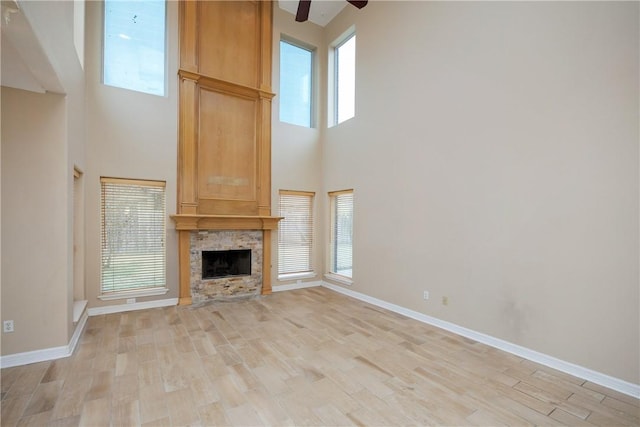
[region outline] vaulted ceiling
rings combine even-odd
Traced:
[[[324,27],[349,3],[343,0],[312,0],[310,10],[309,21]],[[294,15],[296,14],[298,6],[298,0],[279,0],[278,3],[280,8]]]

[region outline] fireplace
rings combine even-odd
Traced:
[[[251,250],[247,249],[233,249],[235,250],[213,251],[202,251],[202,280],[228,277],[233,276],[240,276],[251,275]]]
[[[177,186],[177,213],[171,216],[178,232],[179,282],[179,304],[186,304],[271,293],[271,239],[280,217],[271,216],[271,100],[275,95],[271,90],[272,10],[273,2],[201,2],[181,1],[179,19],[180,34],[178,167]],[[208,278],[208,271],[202,269],[203,251],[229,251],[238,249],[250,249],[250,274],[224,274],[225,277]],[[220,58],[237,58],[231,62]]]
[[[263,283],[264,247],[263,230],[216,230],[209,229],[190,231],[189,255],[190,277],[189,281],[192,303],[202,303],[212,300],[224,300],[232,298],[243,298],[256,296],[261,294]]]

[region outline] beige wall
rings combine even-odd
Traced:
[[[370,2],[362,12],[348,6],[326,29],[326,42],[330,42],[355,22],[357,37],[356,118],[327,130],[324,140],[323,176],[326,189],[355,188],[354,290],[638,384],[640,380],[638,149],[639,3]],[[431,293],[429,301],[422,300],[423,289]]]
[[[2,355],[67,345],[75,329],[72,316],[73,302],[73,200],[71,196],[73,185],[73,166],[82,168],[84,163],[84,76],[73,41],[74,21],[74,2],[20,1],[20,12],[29,21],[29,28],[22,28],[23,36],[37,40],[49,64],[36,74],[60,83],[63,94],[36,94],[2,87],[2,188],[2,247],[2,320],[15,320],[15,333],[2,334]],[[50,70],[56,76],[43,76],[44,69]]]
[[[2,333],[2,355],[68,345],[68,310],[69,303],[67,291],[69,276],[67,268],[68,254],[65,250],[68,244],[67,207],[68,195],[66,191],[69,174],[66,165],[66,118],[65,97],[61,95],[35,93],[3,87],[1,95],[2,121],[1,139],[2,159],[2,320],[14,320],[15,333]]]
[[[168,216],[176,212],[177,133],[178,107],[177,97],[178,13],[177,2],[167,2],[168,60],[167,76],[168,84],[167,96],[163,97],[107,86],[101,83],[102,16],[103,2],[87,2],[86,7],[87,12],[85,65],[87,86],[87,135],[86,154],[87,168],[84,178],[86,201],[86,292],[90,307],[125,304],[125,300],[102,301],[97,298],[100,293],[100,176],[166,181],[167,225],[166,274],[169,293],[163,296],[137,298],[137,302],[178,297],[177,235],[173,223]]]
[[[326,50],[323,46],[323,28],[311,23],[302,25],[293,21],[293,16],[283,11],[274,3],[273,58],[273,90],[276,94],[272,106],[272,215],[279,215],[279,189],[288,190],[311,191],[316,193],[314,208],[315,230],[313,254],[316,277],[304,279],[304,281],[320,280],[324,271],[323,262],[323,249],[324,235],[323,214],[325,207],[325,202],[322,188],[321,169],[322,152],[321,137],[324,127],[324,87],[321,83],[324,79],[326,64]],[[319,102],[319,107],[315,112],[314,127],[310,128],[279,122],[279,70],[280,66],[279,43],[282,34],[317,48],[315,58],[315,73],[317,78],[314,87],[314,95]],[[277,234],[273,239],[273,257],[272,282],[274,286],[291,283],[291,281],[278,281],[278,267]]]

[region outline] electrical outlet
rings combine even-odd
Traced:
[[[14,321],[12,320],[5,320],[7,321],[3,321],[3,332],[7,333],[14,332]]]
[[[424,291],[423,295],[423,299],[426,300],[430,299],[429,298],[429,293],[428,291]]]
[[[129,304],[133,304],[137,301],[136,300],[135,298],[130,298],[126,300],[126,303]]]
[[[442,303],[444,306],[448,306],[449,302],[449,298],[447,296],[443,296],[442,299]]]

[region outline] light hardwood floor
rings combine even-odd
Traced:
[[[279,293],[257,299],[190,307],[173,307],[91,317],[74,355],[69,358],[1,370],[1,426],[71,426],[294,425],[340,426],[345,425],[602,425],[640,425],[640,402],[636,399],[336,293],[321,287]]]

